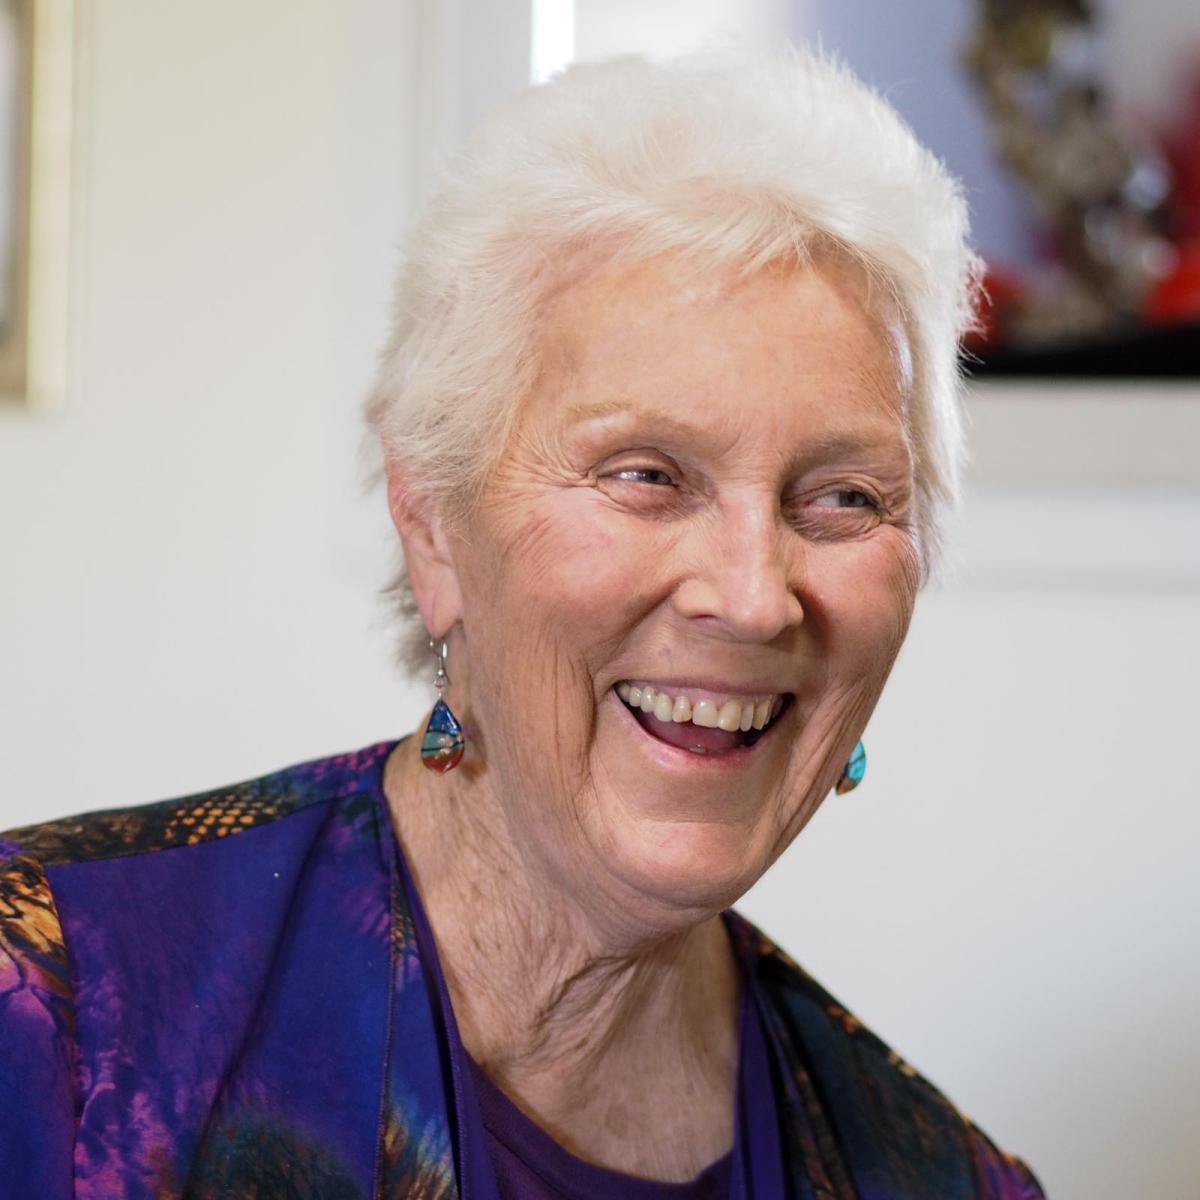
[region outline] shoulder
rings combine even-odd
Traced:
[[[105,967],[112,956],[146,950],[158,937],[160,949],[191,933],[194,943],[187,952],[198,952],[197,929],[224,917],[266,923],[269,899],[307,875],[316,845],[343,847],[340,861],[353,869],[355,846],[373,851],[379,842],[378,780],[391,744],[385,743],[357,752],[311,761],[244,782],[157,803],[98,811],[18,828],[0,834],[0,966],[40,999],[39,1008],[62,1021],[60,1009],[83,971]]]
[[[393,744],[385,743],[357,752],[311,761],[241,783],[157,803],[99,811],[12,829],[0,837],[0,1045],[34,1030],[56,1042],[70,1041],[78,1019],[76,999],[81,987],[119,961],[127,972],[137,958],[169,953],[178,960],[232,953],[218,934],[235,920],[251,923],[269,937],[270,901],[305,875],[315,846],[335,847],[352,871],[361,865],[363,845],[373,852],[381,836],[376,803],[380,770]],[[207,925],[217,929],[207,946],[202,935]]]
[[[155,1138],[194,1138],[222,1080],[260,1017],[259,1002],[284,944],[312,972],[309,992],[331,961],[350,963],[346,976],[355,979],[389,958],[379,950],[388,930],[387,856],[391,846],[380,778],[390,743],[310,762],[241,783],[144,806],[111,809],[19,828],[0,836],[0,1167],[6,1179],[5,1195],[71,1196],[79,1145],[91,1147],[87,1155],[137,1158],[145,1129]]]
[[[352,821],[356,799],[370,794],[392,744],[385,743],[356,752],[307,762],[249,781],[157,803],[98,811],[0,832],[0,968],[27,993],[39,997],[39,1009],[55,1014],[60,1024],[69,990],[64,932],[75,900],[94,900],[92,920],[105,916],[103,901],[118,886],[128,891],[147,879],[160,897],[174,875],[185,888],[196,873],[186,849],[203,852],[205,873],[220,875],[224,858],[235,871],[237,854],[221,856],[205,849],[242,842],[237,835],[266,826],[285,827],[285,818],[309,812],[319,819],[330,801],[345,801],[343,816]],[[304,852],[305,830],[297,828],[296,854]],[[0,1001],[15,993],[0,986]]]
[[[42,869],[115,859],[219,841],[328,802],[359,795],[373,783],[394,743],[381,743],[356,752],[309,761],[250,780],[160,802],[102,810],[12,829],[0,835],[0,860],[35,860]]]
[[[792,1082],[799,1092],[809,1088],[841,1157],[857,1183],[868,1176],[877,1184],[886,1181],[895,1196],[960,1196],[974,1200],[1041,1200],[1043,1192],[1025,1163],[1001,1150],[946,1097],[861,1022],[753,924],[732,913],[728,926],[743,960],[752,968]]]

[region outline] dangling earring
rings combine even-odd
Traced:
[[[866,769],[866,755],[864,743],[860,740],[856,745],[840,776],[835,789],[838,795],[847,793],[855,789],[861,782],[864,777]]]
[[[443,638],[439,649],[431,636],[428,642],[437,660],[435,683],[439,696],[426,727],[421,746],[421,758],[424,765],[435,772],[444,773],[456,767],[462,759],[465,747],[465,741],[460,723],[442,697],[443,690],[449,682],[444,663],[448,655],[448,642]]]

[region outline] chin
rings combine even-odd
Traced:
[[[690,819],[671,820],[653,819],[625,831],[608,857],[609,866],[623,885],[659,910],[668,921],[677,913],[683,924],[695,924],[732,906],[754,885],[769,863],[768,855],[742,827],[725,823]]]
[[[695,755],[655,739],[617,702],[603,708],[597,734],[596,809],[601,821],[594,844],[602,847],[603,857],[623,887],[662,905],[666,911],[681,910],[701,919],[730,907],[753,886],[773,860],[778,840],[778,798],[782,791],[795,791],[787,777],[792,749],[788,719],[751,748],[724,755]]]

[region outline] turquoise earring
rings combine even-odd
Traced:
[[[866,767],[866,755],[864,743],[860,740],[856,745],[836,785],[836,793],[840,795],[854,790],[861,782],[865,775]]]
[[[443,638],[439,648],[431,636],[428,642],[437,660],[435,683],[438,693],[438,699],[433,709],[424,733],[421,746],[421,760],[427,768],[440,774],[454,769],[462,759],[465,748],[465,741],[461,725],[443,698],[443,691],[449,681],[445,666],[448,653],[448,642]]]

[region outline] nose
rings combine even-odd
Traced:
[[[783,525],[776,497],[756,495],[709,512],[688,548],[693,558],[686,578],[675,591],[675,604],[682,617],[711,621],[723,628],[731,640],[767,644],[804,619],[804,610],[798,594],[799,539]]]

